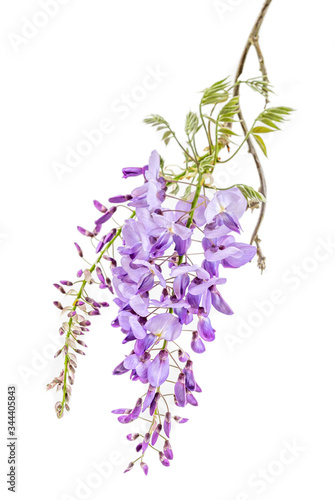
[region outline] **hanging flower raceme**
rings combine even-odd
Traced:
[[[191,193],[186,200],[179,200],[171,206],[173,199],[167,198],[158,172],[161,161],[156,151],[151,154],[145,184],[133,191],[129,206],[135,207],[136,218],[126,222],[122,231],[122,245],[118,249],[121,264],[113,269],[113,286],[117,297],[114,301],[120,309],[112,325],[120,328],[124,336],[123,343],[130,343],[130,352],[114,371],[114,375],[129,373],[130,379],[145,384],[144,396],[137,401],[134,408],[114,410],[122,424],[129,423],[141,417],[151,421],[145,434],[133,434],[131,439],[139,442],[136,449],[140,456],[128,466],[127,472],[138,459],[142,465],[148,450],[155,450],[162,465],[169,466],[173,456],[169,440],[172,420],[180,423],[186,420],[172,414],[174,406],[198,405],[196,393],[202,391],[195,378],[191,356],[187,351],[201,353],[205,351],[205,343],[215,340],[215,332],[209,317],[212,306],[221,313],[229,315],[233,313],[218,288],[226,282],[225,278],[219,277],[220,267],[239,267],[250,261],[256,253],[256,247],[236,242],[231,232],[240,232],[240,219],[247,207],[246,199],[238,188],[216,193],[211,199]],[[193,245],[198,247],[199,237],[203,248],[199,265],[194,263]],[[181,242],[186,240],[188,244],[184,248]],[[146,464],[144,472],[149,472]]]
[[[75,243],[76,250],[85,263],[77,273],[77,280],[63,280],[54,285],[68,303],[54,302],[55,306],[61,310],[62,322],[60,333],[64,338],[64,345],[55,355],[64,357],[64,367],[46,388],[61,391],[61,397],[55,407],[59,419],[68,410],[78,361],[77,356],[84,354],[83,349],[87,347],[82,337],[88,333],[93,315],[97,316],[110,305],[100,294],[110,293],[113,298],[112,308],[119,310],[110,325],[120,331],[127,353],[114,369],[114,375],[127,375],[139,386],[138,400],[127,403],[128,407],[113,410],[121,424],[143,423],[142,430],[134,429],[127,435],[127,440],[136,442],[135,452],[139,455],[130,463],[125,472],[130,471],[138,460],[145,475],[150,469],[145,461],[149,453],[154,453],[163,466],[169,466],[174,456],[170,442],[174,425],[187,422],[188,418],[174,414],[188,405],[197,406],[201,390],[197,376],[196,356],[206,351],[206,343],[215,341],[216,327],[213,317],[214,310],[226,315],[234,314],[222,289],[227,280],[223,274],[226,268],[239,268],[252,260],[256,253],[256,247],[239,241],[242,229],[240,221],[247,208],[265,200],[263,196],[252,188],[241,184],[221,189],[215,188],[213,174],[217,162],[224,163],[237,153],[252,132],[247,134],[235,153],[223,162],[218,155],[225,143],[229,154],[230,127],[238,110],[238,101],[234,96],[216,115],[202,115],[203,106],[221,103],[229,99],[229,81],[223,79],[204,91],[200,106],[201,124],[197,114],[190,112],[187,116],[185,129],[188,139],[186,149],[182,146],[166,121],[158,115],[154,115],[145,121],[164,131],[163,139],[168,142],[172,136],[182,148],[186,166],[180,174],[175,174],[164,162],[156,151],[151,152],[148,165],[123,169],[123,178],[138,177],[142,180],[131,193],[112,196],[105,205],[95,200],[94,205],[100,214],[90,230],[77,226],[81,235],[90,239],[95,248],[95,261],[88,263],[79,244]],[[204,156],[199,156],[194,137],[203,127],[209,140]],[[205,127],[205,118],[216,124],[215,140],[209,137],[210,126]],[[274,108],[279,115],[289,108]],[[178,194],[185,184],[184,194]],[[273,110],[271,119],[276,122]]]

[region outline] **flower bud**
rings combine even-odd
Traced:
[[[162,465],[166,466],[170,466],[170,462],[169,461],[164,455],[162,452],[159,452],[159,458],[162,464]]]
[[[151,442],[152,444],[153,447],[156,443],[162,429],[162,425],[160,424],[158,424],[154,432],[153,433]]]
[[[98,210],[103,213],[107,212],[107,208],[98,201],[96,200],[94,200],[93,203],[95,207]]]

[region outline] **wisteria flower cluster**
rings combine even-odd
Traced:
[[[58,291],[71,300],[70,305],[54,302],[64,319],[59,332],[65,339],[64,346],[55,354],[64,356],[64,369],[46,388],[56,387],[62,396],[55,406],[57,417],[62,417],[69,406],[78,360],[76,355],[83,355],[86,344],[82,339],[89,330],[92,317],[99,315],[110,304],[96,300],[90,290],[96,288],[110,292],[118,312],[111,325],[121,331],[122,341],[128,348],[127,354],[114,369],[114,375],[127,374],[139,387],[139,397],[124,408],[113,410],[121,424],[130,424],[138,419],[148,424],[145,433],[128,433],[127,440],[136,442],[137,457],[126,467],[128,472],[138,461],[146,475],[149,469],[146,461],[148,452],[156,453],[162,465],[169,466],[173,458],[170,436],[173,423],[185,423],[188,418],[174,414],[176,407],[181,409],[188,405],[197,406],[201,390],[194,365],[194,356],[205,352],[207,343],[215,340],[215,327],[212,323],[212,310],[227,315],[234,314],[221,288],[227,281],[222,274],[225,268],[236,269],[250,262],[257,252],[256,246],[240,241],[241,219],[247,208],[265,202],[264,196],[251,187],[240,184],[222,189],[215,188],[214,169],[218,163],[225,163],[233,158],[252,134],[259,143],[260,133],[278,129],[277,124],[290,112],[289,108],[271,108],[263,110],[232,155],[232,125],[239,112],[239,99],[231,94],[236,86],[225,79],[203,91],[198,114],[191,112],[187,115],[185,129],[187,139],[185,147],[180,143],[170,126],[161,116],[153,115],[144,121],[163,131],[163,139],[167,145],[171,138],[176,140],[183,152],[184,164],[179,175],[166,165],[157,151],[152,151],[147,166],[122,169],[124,178],[138,177],[142,180],[131,193],[118,195],[109,199],[109,206],[94,200],[95,207],[100,213],[91,231],[78,226],[79,232],[93,241],[96,251],[96,259],[92,264],[88,264],[79,245],[75,243],[79,256],[87,263],[78,271],[76,283],[66,280],[54,284]],[[195,138],[201,129],[208,143],[199,156]],[[128,212],[128,217],[120,223],[116,221],[116,216]],[[204,112],[207,105],[212,108],[209,115]],[[268,91],[266,83],[259,88]],[[260,126],[255,122],[261,122],[268,127]]]

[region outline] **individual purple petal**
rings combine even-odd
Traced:
[[[138,418],[141,412],[142,404],[142,400],[143,399],[139,398],[136,403],[135,407],[134,408],[129,416],[134,420]]]
[[[134,463],[132,462],[131,462],[124,471],[124,473],[128,472],[134,467]]]
[[[142,325],[141,325],[136,317],[132,315],[132,316],[129,317],[129,323],[132,331],[134,335],[137,339],[143,339],[145,338],[147,334]]]
[[[114,369],[113,374],[114,375],[120,375],[125,373],[129,371],[124,365],[124,361],[121,363]]]
[[[91,232],[87,230],[86,230],[80,226],[77,226],[78,231],[85,236],[92,237],[95,235]]]
[[[183,239],[179,236],[175,234],[173,237],[173,240],[175,244],[175,250],[179,256],[181,256],[185,255],[190,247],[192,242],[191,238]]]
[[[116,210],[116,207],[113,207],[107,211],[104,215],[95,221],[95,224],[99,225],[103,224],[109,220],[112,217]]]
[[[150,385],[146,395],[142,408],[142,412],[144,412],[151,404],[154,398],[156,389],[154,386]]]
[[[178,357],[179,361],[184,362],[188,361],[190,357],[188,353],[181,349],[179,349],[178,352]]]
[[[205,257],[209,262],[213,262],[218,261],[229,258],[229,257],[233,257],[236,259],[238,259],[243,256],[243,252],[239,249],[231,246],[232,247],[223,248],[221,251],[219,247],[212,249],[213,248],[208,249],[205,253]]]
[[[149,160],[148,168],[145,172],[144,174],[146,179],[148,180],[152,179],[155,180],[158,178],[160,169],[160,157],[157,151],[155,149],[151,154]]]
[[[204,293],[208,288],[214,285],[221,284],[225,284],[227,280],[224,278],[220,278],[214,277],[205,281],[197,279],[195,286],[190,287],[188,292],[192,295],[200,295]],[[192,285],[193,285],[195,281],[194,279]]]
[[[168,438],[170,437],[171,423],[171,413],[169,412],[167,412],[165,416],[164,425],[164,431],[165,433]],[[167,458],[169,458],[168,456]]]
[[[141,175],[143,173],[143,169],[138,167],[134,167],[130,168],[129,167],[127,168],[123,168],[122,170],[123,174],[123,178],[125,178],[137,176]]]
[[[116,229],[114,228],[105,236],[103,241],[104,245],[110,242],[114,237],[116,233]],[[106,257],[113,262],[113,259],[105,255],[104,256],[105,259]]]
[[[107,208],[98,201],[96,200],[93,201],[95,207],[101,212],[103,213],[107,212]]]
[[[116,414],[127,414],[131,413],[132,410],[130,409],[122,408],[120,409],[116,409],[111,411],[111,413]]]
[[[161,396],[160,392],[156,392],[152,402],[150,406],[150,412],[149,410],[150,415],[153,415],[155,412],[158,405],[159,399],[160,401]]]
[[[162,465],[166,466],[170,466],[170,462],[169,461],[164,455],[162,452],[159,452],[159,458],[162,464]]]
[[[60,280],[60,283],[63,285],[67,286],[71,286],[74,284],[70,281],[66,280]]]
[[[156,339],[155,335],[151,334],[149,334],[143,339],[137,340],[134,347],[134,350],[136,354],[141,355],[150,347],[152,346]]]
[[[54,283],[55,288],[59,291],[64,294],[66,294],[66,292],[64,288],[60,285],[56,283]]]
[[[150,439],[150,433],[146,433],[144,437],[144,439],[142,443],[142,454],[145,453],[145,452],[148,447]]]
[[[149,382],[152,386],[159,387],[167,379],[169,372],[169,359],[167,350],[163,349],[159,353],[154,359],[151,363],[148,369],[148,378]]]
[[[140,465],[143,471],[146,476],[148,475],[149,468],[148,465],[143,462],[141,462]]]
[[[175,278],[173,285],[173,288],[176,295],[178,299],[180,299],[184,297],[188,286],[190,281],[188,274],[184,274]]]
[[[150,291],[153,288],[154,284],[154,277],[152,273],[143,276],[139,283],[138,288],[138,292],[141,293]]]
[[[224,300],[215,286],[214,286],[210,288],[211,297],[211,301],[214,308],[220,312],[227,315],[232,315],[233,313],[232,309],[230,307]]]
[[[136,354],[132,354],[126,357],[126,358],[123,362],[124,367],[128,370],[131,370],[136,369],[136,368],[140,361],[138,356]]]
[[[181,325],[176,317],[169,313],[163,313],[155,316],[149,319],[146,325],[147,330],[157,336],[163,339],[171,341],[176,339],[180,334],[182,330],[182,326]]]
[[[189,239],[192,235],[193,231],[189,228],[184,226],[184,225],[176,223],[177,224],[173,224],[173,230],[174,234],[183,240],[185,240]]]
[[[120,196],[116,196],[109,198],[109,202],[112,203],[123,203],[128,201],[133,198],[130,196],[132,195],[118,195]]]
[[[75,241],[74,244],[77,250],[80,257],[83,257],[83,253],[81,248]]]
[[[185,375],[184,373],[180,373],[178,379],[178,380],[175,385],[174,391],[176,399],[179,405],[179,406],[184,407],[186,404],[186,396],[185,379]]]
[[[242,243],[234,243],[234,246],[242,252],[238,255],[233,255],[223,259],[221,263],[224,267],[231,268],[237,268],[242,266],[251,261],[257,252],[257,248],[254,246]]]
[[[156,446],[155,445],[157,441],[159,436],[162,429],[162,425],[160,424],[158,424],[154,431],[152,435],[152,439],[151,442],[152,446]]]
[[[131,422],[132,420],[132,418],[130,414],[128,415],[123,415],[118,417],[118,421],[123,424],[126,424]]]
[[[187,403],[191,404],[193,406],[198,406],[198,403],[196,399],[193,394],[189,391],[187,389],[187,396],[186,394]]]
[[[101,283],[105,284],[105,280],[104,276],[100,267],[96,267],[96,273]]]
[[[185,423],[190,419],[180,417],[178,416],[174,416],[174,420],[178,423],[180,424]]]
[[[147,295],[144,292],[143,294],[132,297],[129,301],[129,303],[131,307],[139,316],[144,317],[148,315],[149,314],[148,309],[149,300]]]
[[[195,380],[193,370],[193,362],[190,360],[188,360],[184,369],[185,377],[185,385],[187,389],[191,391],[195,390],[196,383]]]
[[[197,328],[199,334],[203,340],[208,341],[213,341],[215,338],[215,331],[212,326],[209,318],[207,317],[199,316],[199,318]]]
[[[194,352],[199,353],[203,353],[206,349],[204,344],[199,336],[198,332],[196,331],[195,330],[192,334],[192,338],[191,347]]]
[[[129,434],[126,436],[127,440],[132,441],[136,441],[134,440],[138,439],[139,435],[138,433],[131,433],[133,434]]]
[[[171,446],[169,441],[167,439],[164,444],[163,450],[164,452],[165,457],[169,460],[172,460],[173,458],[173,454]]]
[[[175,267],[171,270],[170,275],[172,277],[176,277],[186,273],[196,272],[198,274],[199,271],[203,273],[200,277],[200,278],[205,279],[209,279],[209,276],[210,277],[206,271],[202,269],[197,265],[182,264],[180,265]]]
[[[149,352],[145,352],[143,356],[142,355],[141,360],[140,362],[136,368],[136,372],[140,379],[142,383],[148,383],[148,374],[147,376],[148,369],[150,365],[151,360],[151,356]]]

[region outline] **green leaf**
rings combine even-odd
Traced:
[[[203,92],[203,96],[201,100],[201,105],[206,105],[211,104],[213,105],[224,102],[228,99],[229,95],[228,90],[230,86],[230,81],[226,78],[215,83],[210,87],[205,89]]]
[[[220,135],[231,135],[238,136],[238,134],[237,134],[230,129],[231,128],[221,127],[218,131]]]
[[[252,134],[257,143],[260,147],[265,156],[267,157],[267,150],[264,142],[260,135]]]
[[[210,116],[206,114],[202,114],[204,115],[202,116],[206,118],[214,124],[216,124],[216,120]]]
[[[260,193],[250,186],[249,186],[242,184],[237,184],[236,186],[242,193],[248,201],[260,201],[264,203],[266,202],[266,198]]]
[[[150,115],[150,116],[144,119],[144,123],[148,124],[156,128],[157,131],[160,131],[165,130],[164,135],[163,133],[162,139],[165,143],[167,145],[172,137],[174,137],[174,133],[171,129],[169,124],[168,123],[162,116],[158,115]]]
[[[260,133],[266,133],[273,132],[273,129],[271,128],[259,126],[255,127],[253,127],[252,132],[253,133],[259,134]]]
[[[251,78],[245,81],[237,82],[240,83],[244,83],[248,86],[254,91],[259,93],[264,97],[268,97],[269,92],[270,93],[274,93],[272,89],[272,86],[268,80],[264,79],[264,76],[259,76],[261,77]]]
[[[186,115],[185,130],[187,136],[194,136],[197,131],[199,130],[198,125],[199,127],[199,120],[197,114],[191,111]]]
[[[221,109],[218,115],[217,121],[220,123],[231,123],[234,121],[233,118],[238,112],[239,110],[239,100],[238,96],[231,99],[230,99],[228,103]]]
[[[165,143],[167,146],[172,136],[172,134],[170,130],[169,130],[167,131],[163,134],[163,135],[162,139]]]
[[[277,122],[281,123],[286,120],[287,117],[294,111],[292,108],[284,107],[271,107],[273,108],[268,108],[263,111],[257,118],[260,122],[264,119],[268,119]]]
[[[258,120],[259,121],[270,127],[271,127],[276,130],[280,130],[281,129],[277,126],[275,124],[273,121],[267,118],[263,118]]]

